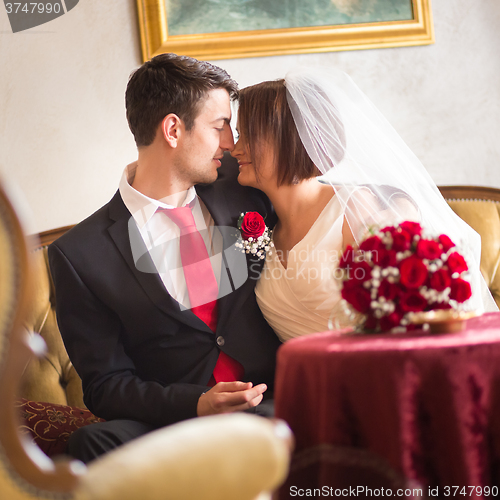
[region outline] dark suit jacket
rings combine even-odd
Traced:
[[[276,350],[280,344],[274,333],[264,320],[256,303],[254,291],[256,272],[261,268],[263,262],[246,259],[254,275],[239,288],[218,300],[218,329],[215,335],[190,309],[182,311],[178,303],[169,295],[157,273],[149,274],[137,270],[133,260],[128,231],[128,222],[131,216],[118,191],[109,203],[65,234],[49,247],[49,262],[55,286],[58,324],[70,358],[82,379],[85,403],[92,412],[105,419],[133,419],[160,426],[196,416],[198,398],[205,391],[221,349],[242,364],[245,371],[244,380],[273,386]],[[276,219],[268,200],[257,190],[239,185],[236,180],[238,169],[233,159],[225,157],[216,183],[195,188],[218,226],[236,226],[240,212],[255,211],[267,216],[266,223],[271,226]],[[223,336],[224,344],[220,347],[215,340]]]

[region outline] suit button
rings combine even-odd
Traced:
[[[218,336],[216,340],[217,345],[219,346],[223,346],[225,344],[225,340],[222,336]]]

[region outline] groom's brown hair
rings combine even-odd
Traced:
[[[245,138],[248,144],[250,156],[256,167],[256,175],[258,176],[259,163],[263,153],[263,146],[268,143],[274,148],[274,161],[277,171],[278,186],[291,184],[320,175],[322,174],[316,167],[307,153],[302,143],[287,101],[286,92],[283,79],[274,81],[267,81],[244,89],[239,92],[239,100],[238,125],[240,134]]]

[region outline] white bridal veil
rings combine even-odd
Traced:
[[[358,242],[368,228],[381,224],[385,225],[410,220],[419,221],[425,231],[433,235],[446,234],[454,241],[468,262],[473,295],[467,306],[480,311],[498,310],[480,272],[481,239],[479,235],[454,213],[442,196],[425,168],[389,123],[346,73],[334,70],[299,68],[288,73],[285,78],[288,102],[301,139],[309,155],[326,180],[332,185],[341,204],[351,231]]]

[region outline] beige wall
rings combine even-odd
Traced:
[[[141,62],[134,0],[82,0],[71,12],[49,23],[22,33],[12,34],[4,7],[0,5],[0,171],[19,185],[32,211],[31,231],[39,231],[78,222],[108,201],[115,191],[124,166],[136,158],[135,146],[124,116],[123,96],[129,72]],[[335,66],[348,72],[386,115],[424,164],[437,184],[473,184],[500,187],[500,29],[500,2],[496,0],[433,0],[436,44],[430,46],[219,61],[242,86],[283,76],[295,64]]]

